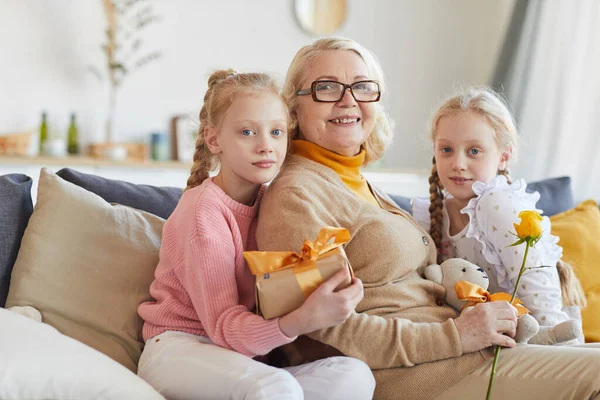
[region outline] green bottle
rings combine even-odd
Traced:
[[[39,153],[43,155],[43,147],[44,143],[48,136],[47,117],[47,116],[46,112],[42,112],[42,121],[40,126],[39,139]]]
[[[68,145],[67,149],[69,154],[79,154],[78,129],[76,123],[76,117],[75,113],[71,113],[71,119],[70,124],[68,130]]]

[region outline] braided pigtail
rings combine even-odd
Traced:
[[[230,76],[235,76],[235,71],[231,69],[227,70],[219,70],[210,75],[208,82],[208,88],[205,94],[202,108],[199,115],[200,125],[197,139],[195,145],[195,151],[193,157],[193,163],[185,191],[198,186],[209,176],[209,172],[217,167],[218,163],[217,157],[211,153],[205,144],[205,130],[208,126],[210,122],[209,113],[213,105],[213,99],[216,86],[221,83]]]
[[[432,171],[429,180],[430,204],[429,210],[430,216],[430,234],[435,244],[438,251],[438,263],[440,261],[443,221],[443,188],[438,175],[435,157],[434,156]]]
[[[502,175],[506,177],[507,182],[510,184],[512,184],[512,180],[510,177],[508,168],[506,168],[502,170],[498,170],[498,175]]]

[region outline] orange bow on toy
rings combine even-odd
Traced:
[[[316,261],[327,256],[327,253],[349,241],[351,237],[350,232],[344,228],[325,227],[320,230],[316,241],[305,240],[303,246],[301,254],[288,251],[284,252],[254,251],[244,252],[244,256],[253,275],[257,275],[266,274],[288,268],[293,268],[295,276],[305,297],[307,297],[319,286],[323,283],[323,278],[319,270],[316,266]]]
[[[510,303],[512,295],[505,292],[502,292],[491,294],[480,286],[466,281],[460,281],[455,284],[456,293],[459,299],[469,302],[463,308],[476,305],[476,304],[481,303],[499,301],[506,301]],[[530,312],[519,299],[515,298],[512,304],[517,310],[519,316]]]

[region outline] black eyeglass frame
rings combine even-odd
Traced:
[[[346,84],[339,82],[331,80],[318,80],[312,82],[310,89],[302,89],[297,91],[295,95],[306,95],[311,94],[313,101],[318,102],[324,102],[328,103],[335,102],[339,102],[343,97],[347,89],[350,89],[350,92],[355,101],[363,103],[378,102],[381,96],[381,89],[378,81],[372,80],[364,80],[355,82],[351,84]],[[336,100],[319,100],[316,96],[315,86],[322,83],[334,83],[342,85],[343,89],[341,93],[340,98]],[[378,93],[377,98],[373,100],[358,100],[354,94],[352,87],[354,85],[367,82],[370,83],[374,83],[377,85]]]

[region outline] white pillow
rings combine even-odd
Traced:
[[[55,328],[10,311],[0,308],[0,399],[149,399],[164,399],[150,385],[122,365],[101,353],[84,344],[59,333]]]

